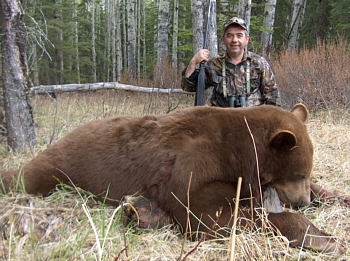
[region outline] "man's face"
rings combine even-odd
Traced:
[[[241,27],[231,26],[226,29],[225,33],[222,37],[222,41],[224,45],[225,45],[227,49],[227,53],[228,53],[230,57],[234,57],[238,56],[243,53],[245,48],[247,45],[249,40],[249,36],[245,34],[245,30]]]

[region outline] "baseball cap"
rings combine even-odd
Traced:
[[[246,24],[244,20],[238,17],[232,17],[231,19],[227,21],[224,25],[224,32],[226,31],[227,27],[228,27],[233,24],[236,24],[240,26],[244,29],[247,30],[247,28]]]

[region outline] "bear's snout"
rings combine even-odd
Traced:
[[[311,201],[310,194],[310,181],[305,179],[306,180],[300,181],[295,181],[282,184],[278,184],[274,186],[276,189],[279,197],[281,201],[282,202],[288,206],[290,206],[294,208],[297,208],[309,205]]]

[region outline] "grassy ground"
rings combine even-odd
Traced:
[[[98,201],[89,193],[66,186],[60,186],[48,197],[44,198],[23,193],[10,193],[0,196],[0,260],[163,260],[177,260],[181,253],[182,237],[176,228],[165,228],[157,230],[136,230],[132,225],[122,226],[120,211],[114,207]],[[171,97],[160,95],[138,94],[126,92],[100,91],[100,92],[80,94],[61,94],[56,102],[45,96],[34,97],[32,101],[39,145],[37,150],[19,154],[7,152],[4,137],[0,142],[0,155],[1,169],[16,168],[34,156],[37,152],[42,150],[79,125],[94,119],[125,115],[157,114],[192,105],[194,98],[182,95]],[[329,190],[350,196],[350,114],[337,115],[321,113],[312,117],[308,125],[309,132],[314,143],[315,151],[315,160],[313,174],[315,181]],[[286,239],[266,233],[258,233],[250,231],[242,231],[236,238],[236,258],[240,260],[307,260],[311,259],[324,260],[335,260],[334,256],[304,250],[289,248]],[[317,207],[310,207],[299,210],[320,228],[344,240],[349,247],[350,211],[333,201]],[[188,256],[188,260],[228,260],[230,246],[228,238],[223,240],[210,240],[203,242]],[[198,242],[185,241],[183,255],[196,247]],[[350,259],[349,249],[340,259]]]

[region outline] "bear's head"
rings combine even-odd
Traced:
[[[269,155],[274,158],[273,175],[269,175],[268,182],[277,190],[280,200],[288,206],[296,207],[305,206],[310,203],[310,187],[313,156],[313,147],[310,139],[307,133],[305,123],[308,117],[308,110],[303,104],[296,104],[290,113],[287,113],[280,124],[272,134],[269,140],[269,144],[272,154]]]

